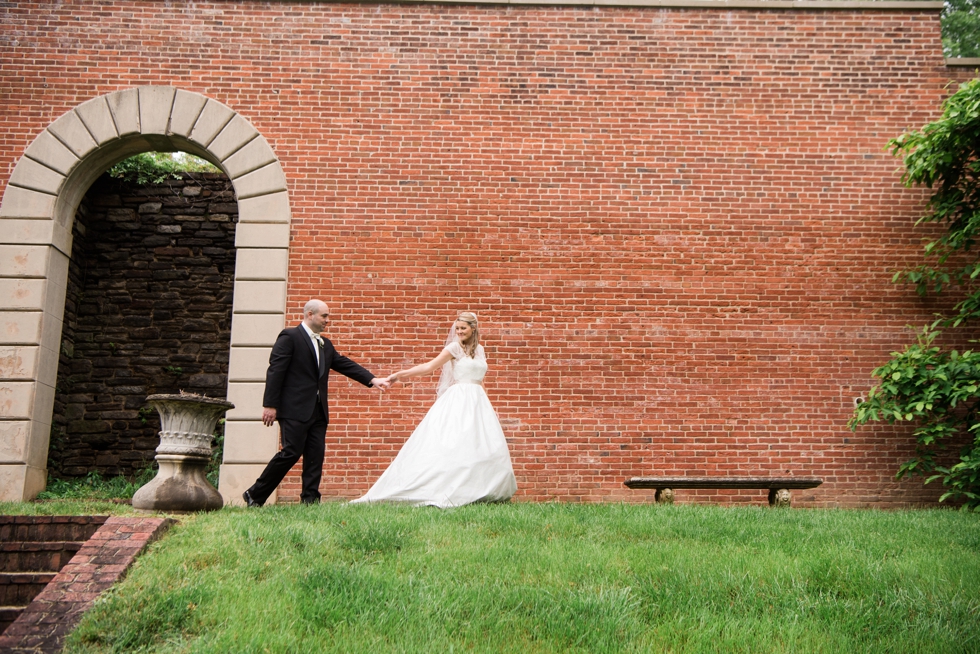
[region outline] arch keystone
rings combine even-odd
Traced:
[[[201,95],[177,89],[175,95],[170,117],[169,133],[185,137],[189,137],[194,126],[207,102],[207,98]]]
[[[141,133],[139,110],[139,97],[137,87],[109,94],[106,98],[117,132],[121,136]]]
[[[172,87],[145,86],[138,89],[141,133],[167,135],[173,101],[176,90]]]

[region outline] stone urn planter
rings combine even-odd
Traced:
[[[229,401],[192,394],[158,394],[146,397],[147,403],[158,411],[161,422],[160,441],[155,458],[160,467],[157,476],[134,493],[132,505],[135,509],[147,512],[160,511],[181,513],[221,509],[223,501],[219,493],[208,481],[205,475],[212,451],[212,436],[216,422],[228,410],[235,407]]]

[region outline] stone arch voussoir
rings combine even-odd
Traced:
[[[290,211],[285,175],[269,143],[245,118],[223,104],[199,94],[165,86],[147,86],[126,89],[92,99],[66,112],[39,134],[16,164],[0,202],[0,501],[27,501],[44,489],[75,210],[88,188],[111,164],[145,151],[187,151],[219,165],[233,182],[239,205],[239,223],[236,233],[237,254],[227,397],[238,407],[227,414],[224,462],[219,487],[226,501],[241,503],[240,492],[249,486],[278,445],[275,430],[262,426],[260,417],[265,365],[271,346],[284,323]]]

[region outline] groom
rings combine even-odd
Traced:
[[[325,435],[329,420],[327,395],[329,371],[334,370],[369,387],[374,387],[383,392],[391,385],[386,379],[379,379],[362,367],[336,351],[332,343],[320,335],[329,318],[329,309],[323,301],[313,299],[304,306],[304,320],[300,325],[281,331],[271,352],[264,393],[262,421],[267,427],[279,420],[282,449],[270,461],[258,479],[242,496],[248,507],[262,506],[299,458],[303,458],[301,502],[308,504],[318,503],[320,499],[319,487],[325,450]]]

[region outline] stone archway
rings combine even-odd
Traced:
[[[144,151],[185,151],[216,163],[233,182],[239,206],[239,220],[227,396],[238,408],[228,413],[220,489],[227,503],[241,503],[240,492],[248,487],[277,448],[276,431],[260,424],[261,398],[268,352],[284,322],[290,212],[285,176],[270,145],[247,120],[228,107],[202,95],[164,86],[146,86],[119,91],[89,100],[56,119],[29,146],[13,170],[0,204],[0,501],[27,501],[44,489],[74,215],[87,189],[110,165]]]

